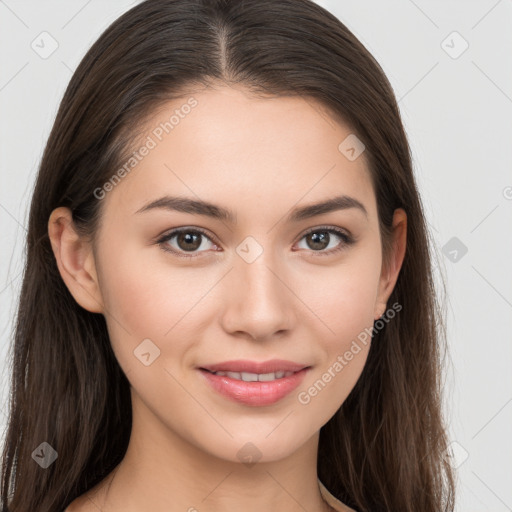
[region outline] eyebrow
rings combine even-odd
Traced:
[[[185,197],[171,196],[167,195],[152,201],[145,205],[134,213],[137,214],[156,209],[161,209],[186,213],[206,216],[223,221],[229,222],[233,224],[237,222],[237,217],[235,213],[228,209],[218,205],[205,201]],[[341,210],[354,209],[361,211],[368,218],[367,211],[363,204],[355,198],[345,195],[341,195],[321,202],[296,208],[287,216],[287,222],[296,222],[323,214]]]

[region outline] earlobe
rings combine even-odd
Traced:
[[[60,207],[51,212],[48,224],[48,232],[53,251],[60,274],[67,287],[79,305],[90,312],[103,313],[103,304],[98,281],[94,257],[91,244],[87,241],[81,238],[75,229],[70,208]]]
[[[407,235],[407,216],[405,211],[401,208],[395,210],[393,220],[393,230],[392,253],[390,257],[390,263],[387,268],[383,268],[379,285],[379,290],[375,308],[375,320],[381,317],[386,311],[387,302],[395,286],[405,256]]]

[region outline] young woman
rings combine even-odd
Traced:
[[[104,32],[78,66],[64,96],[43,156],[31,204],[27,243],[27,257],[13,347],[12,399],[2,467],[2,510],[13,512],[249,511],[453,511],[454,477],[444,454],[447,442],[441,411],[442,317],[433,286],[428,232],[413,172],[409,147],[392,90],[379,64],[336,17],[309,0],[146,0],[125,13]]]

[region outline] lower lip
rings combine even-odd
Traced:
[[[246,382],[241,380],[233,379],[229,377],[216,375],[206,370],[200,369],[200,371],[205,377],[214,390],[227,397],[239,403],[252,406],[262,406],[274,404],[290,393],[300,385],[309,369],[308,367],[287,377],[264,382]]]

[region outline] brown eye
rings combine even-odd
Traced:
[[[307,244],[305,248],[321,255],[330,255],[351,245],[355,242],[352,236],[336,228],[315,228],[304,235],[301,240],[305,240]],[[339,240],[343,241],[340,244]]]
[[[321,232],[314,232],[307,235],[306,238],[308,244],[311,249],[317,250],[321,250],[325,249],[328,245],[330,240],[330,235],[326,230]]]
[[[199,256],[203,253],[208,252],[208,243],[209,243],[215,246],[208,235],[198,228],[193,229],[187,228],[182,229],[176,229],[165,235],[157,242],[162,248],[164,250],[176,254],[177,256],[181,256],[189,258]],[[175,238],[175,244],[171,243]],[[206,244],[204,243],[204,239],[208,241]],[[204,250],[199,250],[202,246]],[[183,254],[188,252],[192,254]]]
[[[193,251],[199,248],[201,244],[202,240],[201,239],[203,235],[190,232],[184,232],[178,234],[176,240],[177,244],[180,249],[187,251]]]

